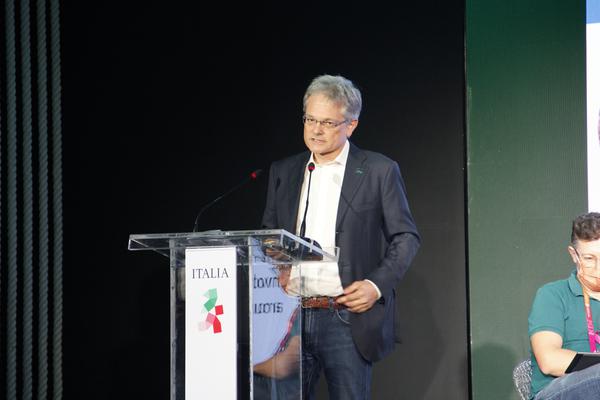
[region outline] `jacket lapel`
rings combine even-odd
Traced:
[[[286,205],[289,212],[285,212],[284,215],[290,219],[285,221],[284,228],[295,235],[297,230],[296,224],[297,224],[298,213],[301,191],[304,178],[305,168],[310,156],[310,152],[304,152],[290,165],[291,170],[289,176],[290,176],[289,187],[288,185],[289,191],[286,196]]]
[[[343,220],[352,201],[358,189],[362,183],[368,171],[365,154],[358,148],[351,143],[347,160],[337,213],[336,226],[336,231],[340,231]]]

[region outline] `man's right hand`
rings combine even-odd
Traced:
[[[290,279],[291,266],[288,264],[277,265],[276,267],[278,274],[278,282],[280,287],[285,291]]]

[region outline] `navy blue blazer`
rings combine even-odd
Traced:
[[[375,283],[382,293],[382,298],[369,310],[363,313],[351,313],[351,326],[353,338],[358,349],[364,358],[372,362],[378,361],[394,349],[396,334],[394,330],[395,288],[409,267],[419,247],[420,239],[407,201],[404,183],[397,163],[378,153],[362,150],[351,144],[346,166],[338,208],[336,223],[336,244],[340,249],[338,265],[342,286],[346,287],[354,281],[368,279]],[[307,151],[271,164],[266,204],[262,224],[266,229],[284,229],[295,234],[301,190],[306,166],[311,153]]]

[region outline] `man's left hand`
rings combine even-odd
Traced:
[[[378,294],[376,290],[372,284],[364,280],[354,282],[344,289],[343,295],[335,301],[339,304],[345,305],[351,312],[360,313],[364,312],[370,309],[377,300]]]

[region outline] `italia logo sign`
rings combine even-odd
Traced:
[[[221,323],[217,316],[224,314],[223,305],[216,305],[218,296],[216,288],[212,288],[205,292],[203,296],[209,299],[204,303],[203,308],[201,315],[204,321],[199,322],[199,330],[204,331],[208,330],[212,327],[214,334],[221,333],[222,329]]]

